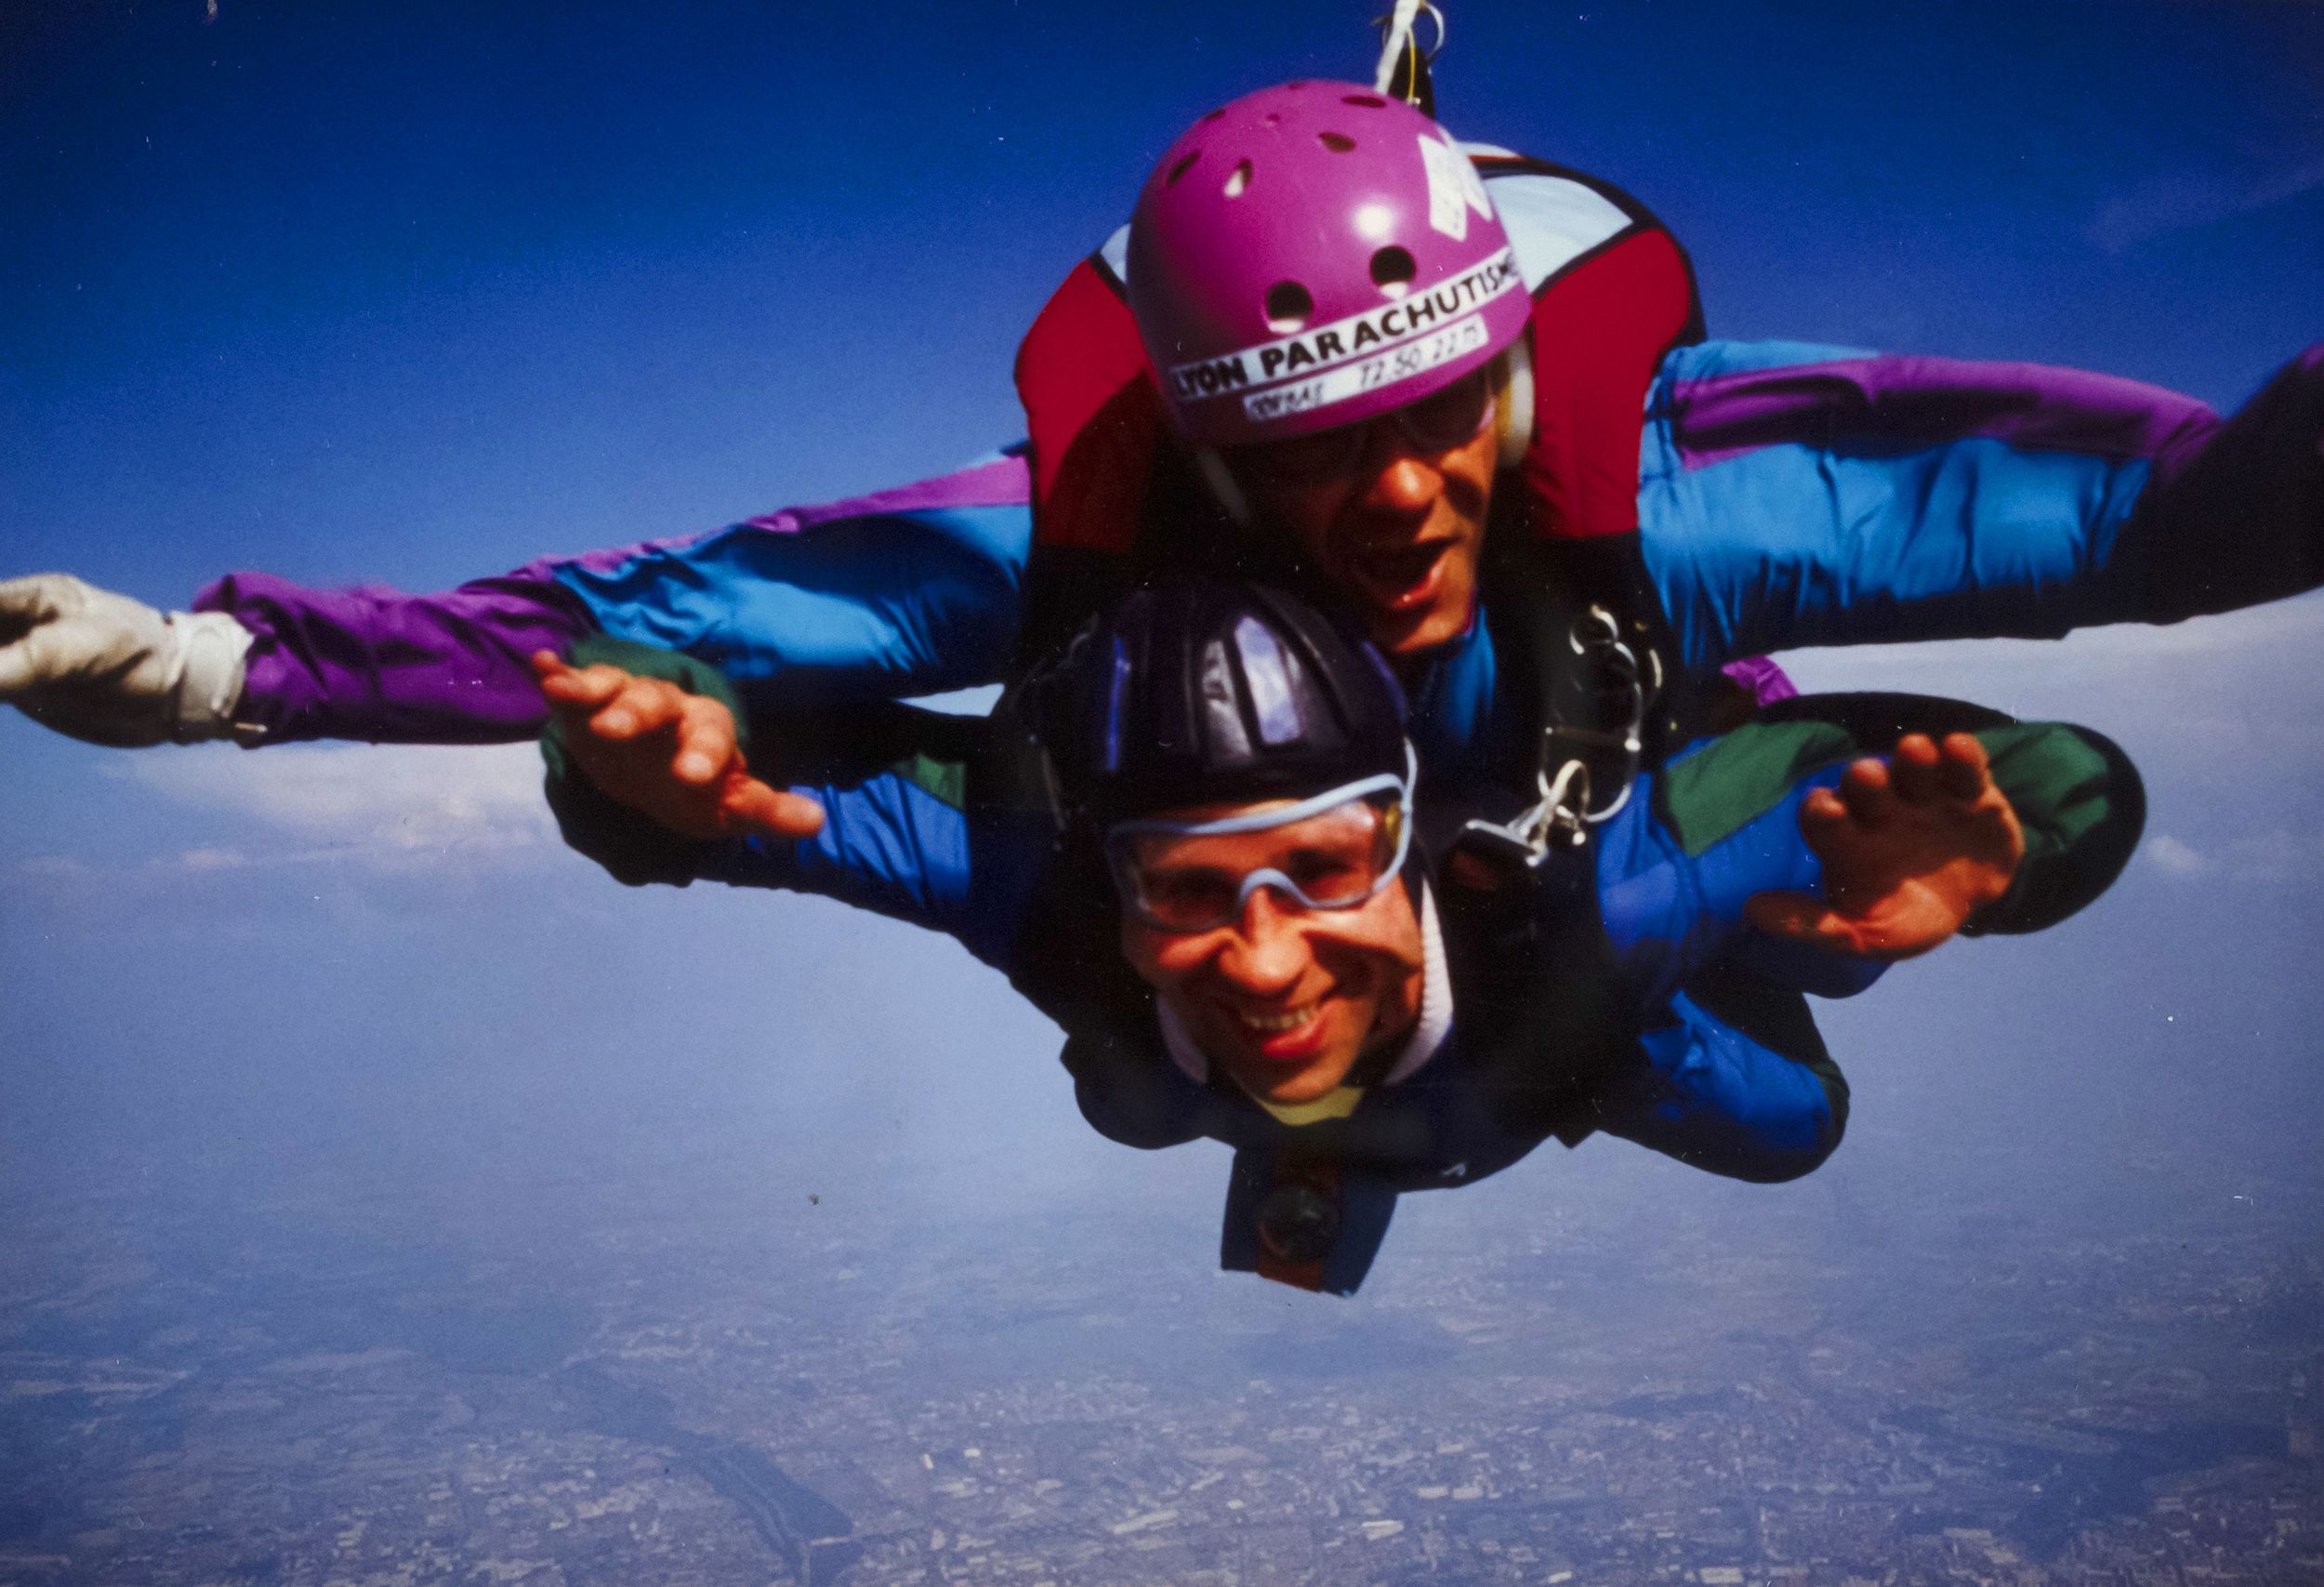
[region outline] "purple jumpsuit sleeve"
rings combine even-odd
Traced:
[[[536,649],[562,652],[595,632],[679,650],[729,672],[748,699],[772,704],[906,696],[984,682],[996,676],[1014,632],[1031,522],[1026,471],[1021,458],[1004,456],[945,476],[853,500],[772,512],[702,535],[544,561],[440,594],[413,595],[380,587],[317,591],[265,574],[235,573],[200,592],[195,609],[231,614],[254,634],[239,715],[245,744],[324,738],[449,743],[510,741],[536,735],[546,717],[527,660]]]
[[[245,743],[267,744],[331,737],[387,742],[486,743],[535,737],[547,717],[526,658],[536,649],[564,652],[593,627],[581,602],[552,578],[529,571],[472,582],[447,593],[416,597],[379,586],[316,591],[262,573],[231,574],[200,591],[194,609],[229,613],[254,634],[238,719]]]

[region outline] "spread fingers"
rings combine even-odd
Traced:
[[[1897,813],[1900,802],[1887,766],[1879,760],[1867,758],[1852,762],[1841,779],[1839,793],[1851,816],[1858,823],[1870,828],[1888,823]]]
[[[685,695],[671,683],[622,673],[623,683],[590,721],[590,731],[599,737],[619,742],[674,727],[683,715]]]
[[[733,716],[721,703],[705,696],[688,694],[679,703],[678,747],[671,769],[680,781],[698,785],[709,783],[736,758],[736,736]]]
[[[1912,734],[1899,739],[1889,763],[1891,784],[1898,798],[1906,803],[1916,804],[1930,801],[1939,794],[1940,753],[1934,742],[1925,734]]]
[[[1945,738],[1937,775],[1939,784],[1949,797],[1968,803],[1981,799],[1991,785],[1989,759],[1983,745],[1972,734],[1956,733]]]

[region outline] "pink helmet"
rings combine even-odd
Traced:
[[[1309,80],[1261,90],[1207,114],[1175,142],[1144,185],[1132,218],[1126,275],[1129,302],[1167,403],[1184,435],[1202,447],[1289,438],[1365,419],[1417,401],[1486,364],[1523,335],[1531,306],[1506,234],[1470,161],[1438,125],[1411,107],[1356,84]]]

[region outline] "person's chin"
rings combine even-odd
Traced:
[[[1227,1065],[1243,1089],[1255,1096],[1276,1105],[1295,1105],[1316,1101],[1339,1088],[1354,1063],[1353,1043],[1342,1038],[1320,1042],[1313,1052],[1298,1055],[1261,1053],[1245,1045],[1236,1050]]]
[[[1278,1069],[1268,1069],[1244,1064],[1234,1068],[1238,1083],[1250,1094],[1275,1106],[1296,1106],[1316,1102],[1338,1089],[1341,1077],[1324,1065],[1287,1074]]]
[[[1371,637],[1384,655],[1397,661],[1425,656],[1451,643],[1467,631],[1472,615],[1470,593],[1465,587],[1459,589],[1446,588],[1426,604],[1396,610],[1374,606],[1370,614]]]

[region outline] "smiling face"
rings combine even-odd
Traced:
[[[1311,564],[1355,611],[1375,643],[1396,663],[1410,660],[1454,641],[1467,629],[1475,608],[1479,566],[1499,446],[1493,393],[1487,375],[1480,372],[1392,416],[1295,440],[1237,448],[1227,455],[1228,467],[1259,517],[1288,532]]]
[[[1317,901],[1355,897],[1368,887],[1394,840],[1379,827],[1389,818],[1378,804],[1360,800],[1302,820],[1253,832],[1141,836],[1134,858],[1141,891],[1165,917],[1182,904],[1188,919],[1230,918],[1202,930],[1169,931],[1126,903],[1121,914],[1121,946],[1126,958],[1210,1056],[1253,1095],[1279,1105],[1314,1101],[1340,1086],[1364,1052],[1407,1034],[1418,1020],[1422,985],[1422,932],[1404,884],[1393,880],[1347,908],[1308,908],[1277,884],[1263,883],[1235,903],[1247,877],[1273,868]],[[1173,814],[1192,824],[1266,810],[1266,806],[1210,806]]]

